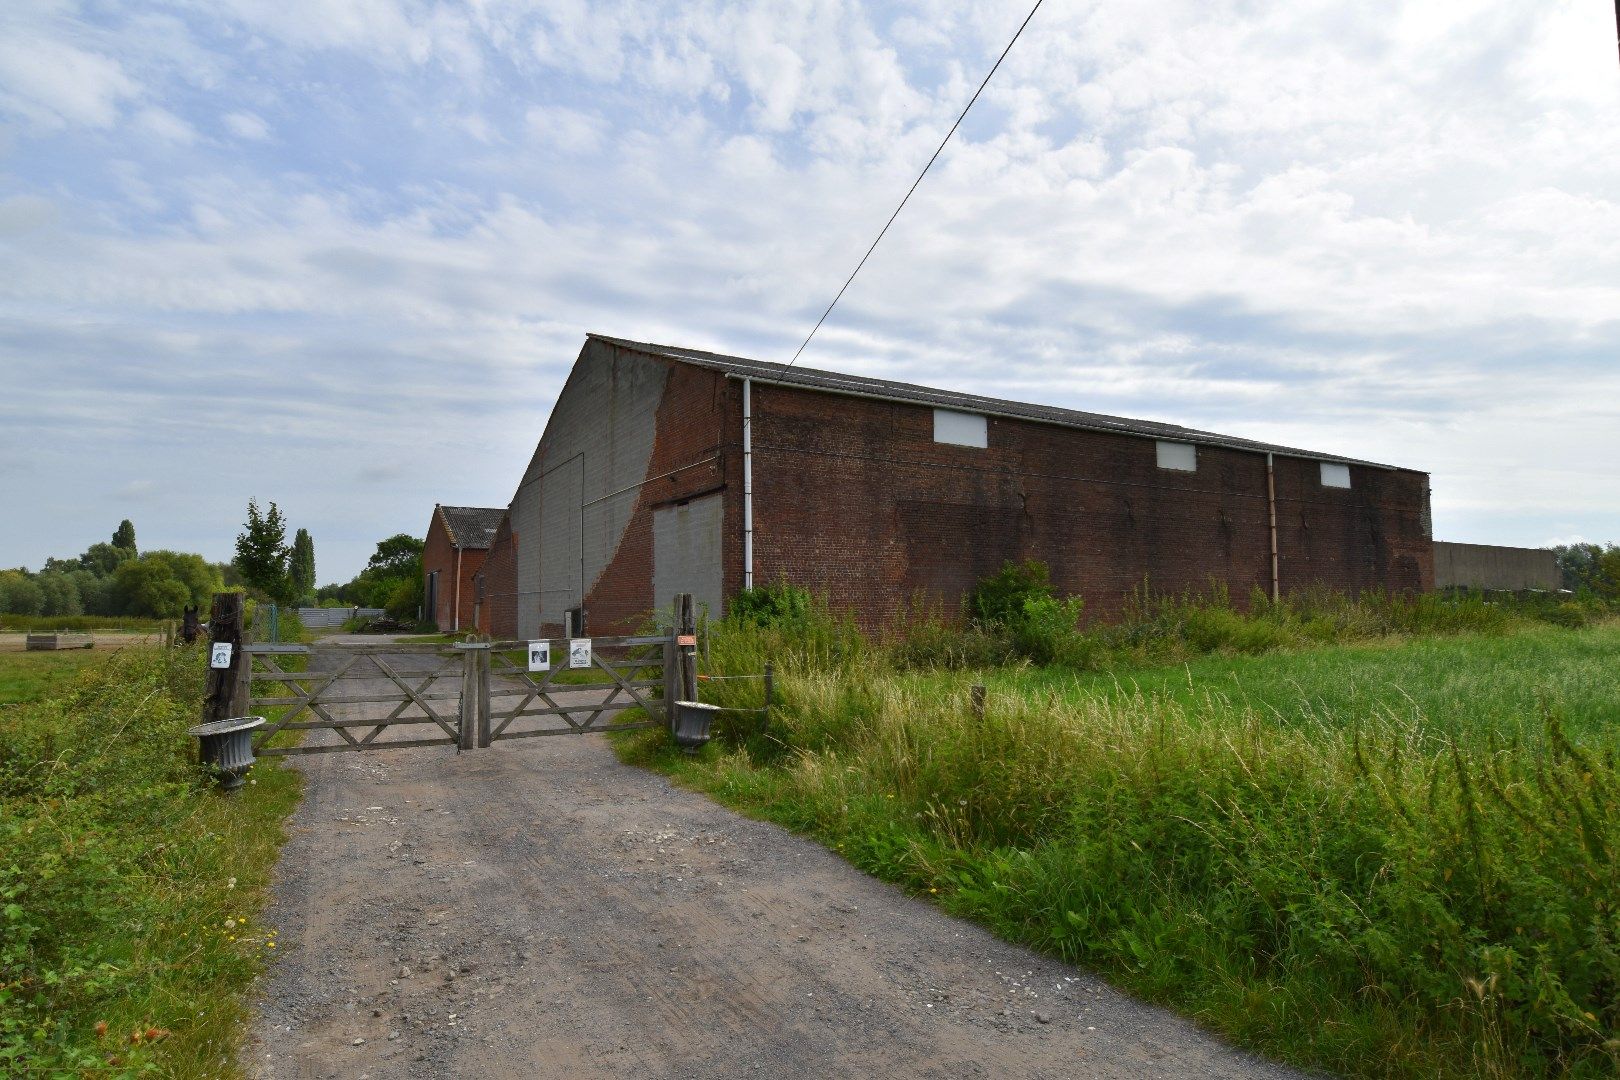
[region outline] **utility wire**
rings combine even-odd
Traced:
[[[985,77],[884,226],[838,292],[794,354],[787,366],[792,367],[872,254],[943,150],[1029,23],[1044,0],[1037,0],[997,60]],[[1620,0],[1617,0],[1617,9],[1620,9]]]

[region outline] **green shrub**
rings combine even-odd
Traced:
[[[276,936],[256,916],[281,837],[279,823],[297,799],[297,773],[261,762],[248,792],[226,799],[204,784],[195,763],[196,747],[185,728],[195,722],[205,669],[200,649],[125,648],[58,697],[8,710],[0,731],[0,1074],[25,1076],[216,1076],[233,1053],[243,1013],[241,998],[259,972]]]
[[[1048,600],[1053,598],[1048,569],[1044,563],[1032,559],[1020,563],[1006,562],[1000,570],[977,583],[964,599],[964,611],[971,622],[986,628],[1009,628],[1024,620],[1027,602],[1031,600]]]
[[[774,584],[741,590],[730,600],[726,617],[738,623],[759,626],[801,624],[812,617],[814,602],[809,591],[790,584],[784,580]]]

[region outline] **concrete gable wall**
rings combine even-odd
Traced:
[[[560,626],[567,610],[577,606],[611,560],[623,538],[636,502],[635,486],[645,478],[655,439],[657,410],[670,372],[668,364],[592,341],[586,344],[556,403],[536,453],[512,503],[513,531],[524,539],[517,558],[517,627],[520,637],[536,636],[544,625]],[[633,490],[603,499],[626,487]]]

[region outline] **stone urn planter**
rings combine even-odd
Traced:
[[[675,706],[675,723],[671,732],[676,743],[687,753],[694,753],[709,741],[711,724],[721,708],[715,705],[686,701],[676,701]]]
[[[217,779],[223,791],[231,792],[240,788],[255,760],[252,745],[253,731],[266,723],[264,716],[246,716],[201,724],[188,729],[188,733],[200,739],[200,761]]]

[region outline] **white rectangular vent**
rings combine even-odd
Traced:
[[[1157,466],[1162,469],[1194,472],[1197,468],[1197,447],[1192,444],[1164,441],[1156,441]]]
[[[1348,465],[1326,462],[1320,462],[1320,478],[1322,486],[1348,489],[1352,486],[1350,472]]]
[[[985,415],[937,408],[934,411],[934,441],[944,443],[979,448],[987,448],[987,425]]]

